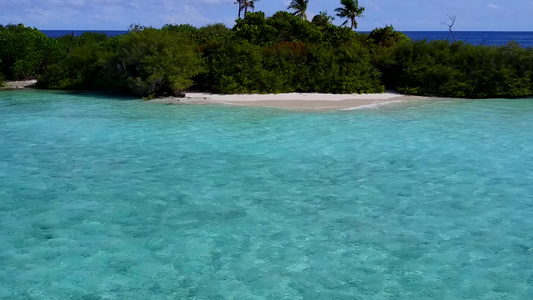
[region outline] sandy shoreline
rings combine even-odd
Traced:
[[[149,103],[178,104],[208,104],[231,105],[236,105],[258,107],[267,107],[291,109],[306,110],[331,110],[354,109],[369,106],[378,106],[384,104],[405,100],[409,100],[426,99],[423,97],[413,97],[391,92],[377,94],[330,94],[308,93],[265,94],[248,94],[222,95],[203,93],[187,93],[185,98],[165,98],[150,100]]]
[[[410,96],[405,95],[394,92],[384,92],[386,93],[366,94],[336,94],[314,93],[294,93],[272,94],[234,94],[230,95],[203,93],[187,93],[185,98],[177,98],[173,97],[159,98],[147,101],[147,103],[177,105],[203,105],[207,104],[220,105],[248,106],[253,107],[266,107],[307,111],[352,110],[350,109],[370,108],[393,103],[415,100],[420,100],[437,99],[432,97]],[[34,79],[29,81],[8,81],[0,89],[7,90],[11,90],[33,88],[36,82]]]
[[[21,89],[30,88],[34,87],[37,82],[37,80],[28,80],[24,81],[6,81],[4,85],[0,87],[2,89]]]

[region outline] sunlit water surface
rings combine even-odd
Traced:
[[[0,93],[0,299],[448,299],[533,299],[533,100],[430,101],[393,104],[375,109],[339,112],[307,113],[271,109],[215,106],[167,106],[99,96],[29,91]]]

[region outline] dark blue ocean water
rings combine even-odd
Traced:
[[[75,34],[73,35],[78,36],[86,32],[94,32],[105,33],[110,36],[114,36],[124,34],[128,32],[129,31],[123,30],[41,30],[41,32],[45,33],[48,37],[55,38],[60,37],[66,35]]]
[[[519,32],[493,31],[481,32],[483,31],[457,31],[455,34],[458,41],[463,41],[475,45],[502,46],[512,41],[518,42],[522,47],[533,47],[533,32],[529,32],[525,31]],[[447,40],[445,39],[453,40],[451,33],[447,31],[406,31],[404,33],[414,40],[421,40],[425,39],[432,40]]]
[[[492,31],[482,32],[484,31],[457,31],[455,33],[457,40],[463,41],[475,45],[480,45],[480,44],[492,46],[494,45],[498,46],[505,45],[511,41],[516,41],[523,47],[533,47],[533,32],[525,31],[520,32]],[[425,39],[432,40],[452,40],[451,34],[447,31],[406,31],[405,34],[415,40],[421,40]],[[105,31],[77,30],[43,30],[41,31],[50,37],[57,37],[68,34],[80,35],[85,32],[101,32],[113,36],[127,33],[128,31],[113,30]]]

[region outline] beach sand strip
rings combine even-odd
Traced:
[[[222,95],[203,93],[187,93],[186,98],[161,98],[148,101],[152,103],[177,104],[206,104],[235,105],[257,107],[267,107],[291,109],[302,110],[317,110],[324,111],[331,110],[354,109],[359,107],[376,106],[398,101],[424,99],[424,97],[413,97],[391,92],[377,94],[332,94],[310,93],[263,94],[246,94]]]

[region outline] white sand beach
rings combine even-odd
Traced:
[[[5,86],[2,87],[5,89],[19,89],[30,88],[34,86],[37,82],[37,80],[27,80],[25,81],[7,81],[5,82]]]
[[[203,93],[187,93],[185,98],[165,98],[150,100],[151,103],[180,104],[210,104],[233,105],[260,107],[268,107],[292,109],[303,110],[329,110],[352,109],[368,106],[376,106],[395,101],[418,99],[423,99],[423,97],[413,97],[391,92],[376,94],[332,94],[310,93],[261,94],[245,94],[223,95]]]

